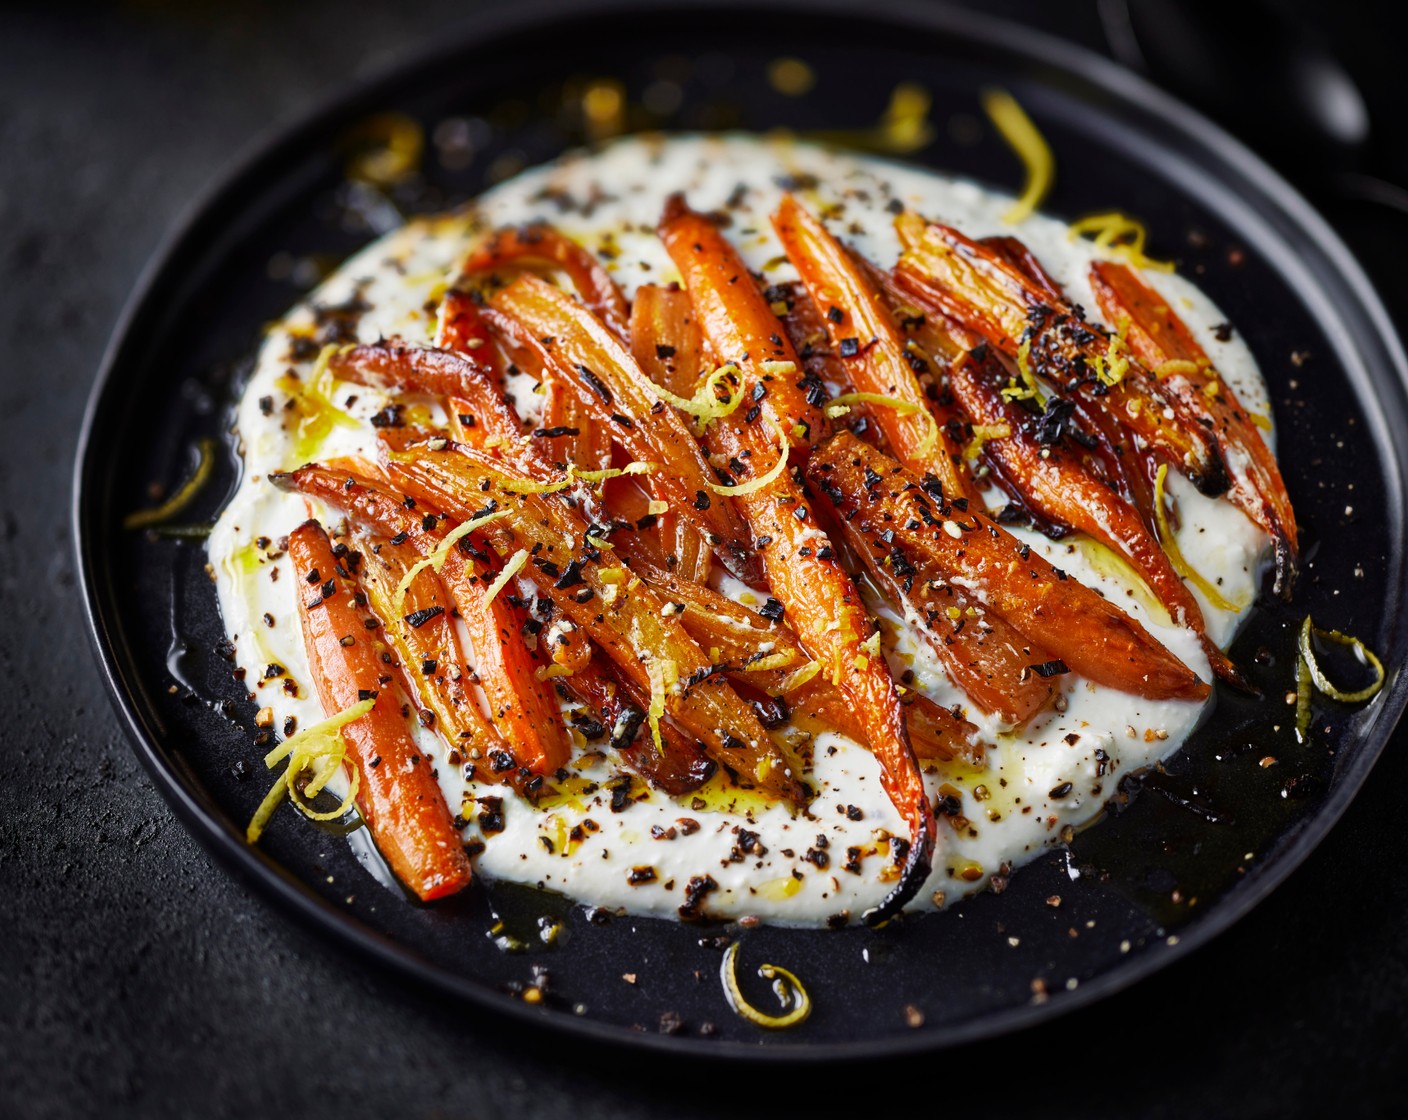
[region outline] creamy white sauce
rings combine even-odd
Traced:
[[[370,417],[388,402],[373,389],[327,381],[320,388],[354,420],[300,437],[298,413],[285,411],[291,368],[306,387],[313,365],[289,360],[289,340],[314,326],[313,305],[336,305],[357,294],[369,307],[355,325],[362,341],[394,336],[425,344],[435,332],[431,304],[481,228],[544,218],[597,252],[628,296],[642,283],[666,283],[679,278],[653,231],[667,193],[682,189],[695,209],[730,213],[728,235],[750,266],[777,282],[796,279],[768,223],[785,175],[810,185],[796,193],[839,234],[884,267],[893,263],[899,250],[886,204],[893,199],[975,236],[1015,232],[1075,301],[1094,311],[1086,270],[1097,254],[1088,242],[1071,239],[1064,223],[1038,215],[1013,228],[1001,222],[1011,200],[974,185],[874,159],[793,143],[732,136],[630,139],[523,174],[485,194],[471,214],[411,222],[361,251],[269,334],[236,416],[245,458],[245,478],[208,542],[222,613],[257,702],[305,727],[324,719],[312,687],[296,616],[296,579],[276,542],[313,512],[331,526],[342,519],[268,484],[266,474],[314,458],[375,453]],[[415,727],[452,808],[471,821],[465,837],[478,836],[473,797],[503,797],[505,830],[488,837],[474,864],[483,875],[541,885],[588,903],[640,913],[675,914],[691,878],[708,875],[719,885],[704,902],[707,914],[813,926],[841,913],[853,920],[887,893],[894,880],[885,836],[906,834],[881,787],[877,764],[867,750],[837,733],[818,735],[809,781],[821,792],[804,815],[745,796],[712,790],[676,801],[652,790],[620,814],[610,811],[610,792],[567,794],[549,808],[529,806],[506,788],[478,786],[445,760],[447,747],[434,734]],[[968,829],[940,821],[932,878],[912,907],[942,906],[982,888],[1003,865],[1018,866],[1099,812],[1124,775],[1175,753],[1204,712],[1200,703],[1150,701],[1064,676],[1064,711],[1047,711],[1015,735],[978,711],[948,681],[929,646],[894,611],[885,609],[885,654],[897,674],[913,670],[913,685],[943,705],[963,704],[989,744],[983,769],[944,763],[926,775],[931,795],[943,784],[960,795]],[[1251,602],[1266,537],[1230,504],[1201,497],[1183,478],[1170,475],[1169,490],[1181,512],[1178,540],[1186,558],[1243,612]],[[1016,532],[1065,571],[1122,606],[1206,680],[1209,668],[1193,632],[1177,627],[1099,546]],[[1153,271],[1145,277],[1171,302],[1251,412],[1269,414],[1265,384],[1241,339],[1219,342],[1211,329],[1225,317],[1184,277]],[[1213,639],[1226,646],[1243,614],[1216,611],[1197,592]],[[586,764],[576,759],[574,789],[619,773],[618,763]],[[539,401],[526,377],[511,386],[516,406],[530,420]],[[727,579],[720,588],[744,603],[759,594]],[[822,837],[827,842],[825,869],[805,858]],[[631,886],[631,870],[653,868],[654,881]],[[260,680],[271,662],[288,670],[276,680]],[[859,849],[858,871],[846,870],[849,849]],[[757,835],[756,843],[739,845],[739,828]]]

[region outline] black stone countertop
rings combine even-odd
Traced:
[[[650,1059],[512,1027],[415,991],[297,928],[210,863],[149,783],[119,731],[92,661],[75,584],[68,517],[72,462],[83,405],[107,337],[138,273],[184,204],[264,128],[287,121],[351,77],[371,72],[451,31],[481,3],[429,0],[417,3],[130,0],[97,6],[7,4],[0,17],[0,549],[0,1117],[363,1115],[505,1117],[791,1116],[910,1110],[921,1115],[1165,1116],[1400,1113],[1408,1068],[1408,839],[1400,799],[1408,781],[1408,734],[1400,732],[1357,801],[1312,858],[1250,916],[1208,946],[1134,989],[1035,1031],[917,1060],[846,1067],[738,1071]],[[1354,62],[1371,97],[1401,90],[1402,70],[1366,2],[1320,11],[1302,3]],[[1333,216],[1379,280],[1401,324],[1408,315],[1408,286],[1393,265],[1408,240],[1408,219],[1347,209]],[[992,8],[1102,47],[1094,5],[1006,2]]]

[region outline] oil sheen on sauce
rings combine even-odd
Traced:
[[[525,173],[493,189],[462,214],[412,221],[361,251],[269,333],[236,415],[245,475],[208,543],[223,617],[259,704],[306,727],[323,719],[309,676],[293,599],[297,582],[276,542],[310,514],[304,499],[275,490],[265,476],[310,460],[373,452],[371,417],[388,402],[376,391],[314,376],[313,362],[291,358],[290,343],[314,334],[321,308],[356,307],[353,329],[362,342],[392,336],[427,344],[435,331],[434,302],[469,246],[486,229],[542,218],[595,251],[629,297],[638,285],[679,279],[652,230],[667,194],[682,189],[695,209],[729,213],[727,233],[751,267],[775,283],[795,279],[767,220],[785,184],[864,255],[888,268],[899,252],[888,205],[893,199],[977,237],[1012,232],[1023,239],[1076,303],[1095,307],[1085,274],[1096,251],[1060,222],[1038,215],[1013,228],[1001,222],[1011,199],[975,185],[887,162],[786,141],[737,136],[632,138]],[[603,784],[624,771],[615,761],[580,749],[560,790],[534,808],[506,789],[467,782],[435,734],[415,727],[451,805],[468,821],[465,840],[483,839],[476,872],[564,893],[586,904],[672,917],[685,902],[691,880],[713,879],[703,908],[708,915],[806,926],[857,918],[892,885],[888,836],[906,833],[881,788],[877,764],[864,747],[828,730],[815,734],[809,780],[818,794],[805,813],[795,814],[715,779],[695,795],[676,800],[634,782],[632,800],[617,813]],[[983,768],[944,763],[927,772],[929,788],[959,800],[966,827],[941,820],[931,882],[911,906],[931,909],[983,888],[998,869],[1018,866],[1098,814],[1123,777],[1177,751],[1204,713],[1205,704],[1150,701],[1063,676],[1063,704],[1013,733],[966,704],[903,615],[880,604],[885,651],[893,668],[942,705],[963,704],[989,744]],[[1267,541],[1242,513],[1171,474],[1168,483],[1182,515],[1177,537],[1185,557],[1240,610],[1223,613],[1200,599],[1210,635],[1225,647],[1252,600]],[[1030,530],[1016,532],[1065,571],[1120,604],[1206,680],[1209,671],[1194,634],[1177,626],[1107,550],[1077,537],[1055,543]],[[1225,318],[1199,290],[1178,275],[1152,271],[1147,276],[1194,332],[1251,412],[1269,415],[1265,387],[1248,349],[1236,336],[1221,342],[1211,328]],[[503,798],[503,830],[481,837],[475,798]],[[526,377],[509,386],[525,422],[533,419],[539,400]],[[759,592],[727,580],[720,589],[745,603],[762,604]],[[286,670],[265,681],[268,665]],[[315,508],[331,527],[340,519]]]

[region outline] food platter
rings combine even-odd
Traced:
[[[600,1037],[725,1056],[859,1055],[967,1041],[1054,1014],[1127,984],[1224,928],[1279,882],[1327,830],[1364,778],[1403,704],[1401,628],[1404,451],[1388,437],[1404,422],[1404,361],[1381,308],[1346,251],[1294,193],[1223,134],[1106,63],[1016,29],[956,15],[887,4],[861,17],[838,7],[669,8],[622,4],[562,13],[544,33],[537,17],[483,22],[459,44],[348,95],[262,149],[201,203],[153,266],[125,316],[93,395],[74,498],[80,565],[98,650],[141,757],[197,836],[239,874],[329,934],[455,998]],[[866,131],[905,81],[929,93],[934,136],[908,160],[1011,189],[1020,173],[1002,142],[979,122],[978,92],[999,83],[1022,101],[1055,148],[1059,179],[1046,209],[1066,218],[1113,207],[1140,215],[1151,228],[1151,252],[1179,258],[1248,339],[1271,384],[1281,430],[1281,457],[1307,540],[1307,572],[1294,604],[1260,608],[1232,650],[1265,694],[1258,701],[1222,692],[1212,717],[1164,773],[1151,774],[1129,806],[1016,877],[1009,889],[879,931],[703,928],[644,918],[610,919],[503,887],[420,908],[370,878],[345,840],[306,829],[281,831],[256,850],[244,844],[243,826],[261,795],[250,705],[215,651],[223,635],[200,544],[121,531],[122,515],[146,503],[149,483],[181,477],[196,438],[220,438],[228,453],[190,516],[212,517],[237,474],[226,431],[233,388],[263,326],[300,295],[286,278],[364,245],[386,216],[386,200],[356,194],[343,179],[349,140],[371,115],[393,110],[419,120],[432,140],[421,183],[392,202],[422,211],[463,201],[505,172],[549,158],[589,136],[579,90],[603,79],[619,83],[626,104],[650,127]],[[1304,615],[1362,637],[1390,666],[1389,687],[1366,709],[1318,706],[1310,744],[1297,747],[1282,695],[1293,686],[1294,636]],[[732,1016],[719,983],[720,935],[737,938],[742,968],[770,960],[806,979],[816,1011],[802,1028],[769,1035]],[[556,948],[505,953],[503,931],[527,931],[551,908],[569,933]],[[768,68],[782,54],[803,60],[818,81],[805,95],[779,88]],[[548,999],[533,1006],[515,996],[546,968]],[[593,43],[630,43],[579,55],[575,30],[589,24]]]

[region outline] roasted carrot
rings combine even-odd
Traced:
[[[683,279],[700,329],[718,360],[732,363],[746,374],[747,389],[756,407],[748,412],[767,418],[792,441],[800,459],[804,446],[824,437],[829,429],[822,409],[828,396],[821,380],[807,375],[796,352],[764,295],[758,290],[741,258],[709,218],[690,209],[679,194],[668,199],[658,232]]]
[[[906,354],[905,341],[878,289],[824,225],[787,193],[771,220],[786,252],[819,310],[850,385],[858,392],[891,398],[907,410],[877,404],[870,413],[885,436],[892,454],[912,470],[933,472],[943,483],[946,493],[981,505],[981,495],[963,462],[962,447],[929,413],[930,403]]]
[[[532,552],[532,573],[557,609],[582,628],[632,682],[649,693],[657,719],[668,714],[699,739],[715,760],[732,770],[745,782],[778,798],[801,799],[800,768],[771,741],[750,707],[741,701],[659,597],[588,538],[589,526],[557,495],[516,492],[514,488],[529,479],[510,477],[504,465],[471,448],[450,447],[438,452],[415,446],[398,448],[389,432],[387,468],[394,480],[413,494],[454,514],[471,512],[466,502],[493,501],[507,516],[484,527],[485,533],[504,552],[519,549]]]
[[[1007,357],[1042,377],[1061,393],[1107,415],[1112,423],[1130,431],[1174,468],[1186,474],[1203,492],[1216,495],[1226,490],[1227,476],[1215,443],[1201,427],[1176,423],[1170,402],[1154,376],[1135,358],[1118,355],[1109,336],[1085,320],[1076,306],[1055,299],[995,251],[942,224],[927,222],[909,210],[896,217],[896,228],[906,249],[894,271],[900,286],[930,300],[969,329],[978,333]],[[1110,372],[1104,380],[1095,373],[1100,367]]]
[[[789,444],[805,445],[825,432],[825,387],[798,380],[799,362],[776,317],[733,249],[709,219],[689,209],[677,195],[668,202],[658,231],[679,272],[706,338],[718,358],[735,362],[744,374],[744,392],[759,408],[717,420],[706,433],[710,446],[732,464],[745,465],[747,476],[733,496],[751,527],[771,587],[806,649],[826,666],[827,675],[849,698],[866,726],[863,740],[879,760],[884,788],[910,829],[910,844],[899,883],[866,920],[885,921],[918,891],[928,873],[933,843],[933,818],[894,684],[884,660],[862,647],[870,638],[871,623],[855,586],[836,561],[825,533],[819,529],[804,494],[781,460]]]
[[[491,335],[474,299],[462,290],[451,288],[442,298],[438,314],[436,333],[436,346],[474,360],[492,376],[500,379],[502,375]]]
[[[632,302],[629,341],[635,362],[652,382],[681,398],[693,398],[706,371],[707,349],[686,293],[677,287],[645,285],[638,289]],[[664,552],[675,557],[683,573],[697,582],[706,582],[711,572],[711,549],[690,518],[671,511],[658,515],[657,530]],[[669,500],[659,487],[656,496],[663,501]]]
[[[807,676],[804,670],[809,660],[796,635],[787,626],[778,624],[705,586],[697,585],[638,558],[631,568],[675,608],[687,632],[705,649],[729,666],[730,678],[784,702],[788,709],[801,712],[863,743],[867,732],[863,721],[843,692],[820,672]],[[942,759],[961,757],[976,764],[981,761],[985,749],[973,725],[910,690],[901,697],[915,752],[919,757]],[[786,662],[778,667],[769,667],[780,659]]]
[[[513,265],[543,265],[564,271],[572,281],[584,303],[619,340],[627,336],[628,310],[626,300],[604,267],[582,246],[546,224],[534,224],[519,228],[501,230],[471,254],[463,266],[462,275],[466,277]]]
[[[1047,651],[990,611],[958,581],[920,577],[920,571],[904,559],[902,550],[880,538],[865,534],[857,523],[840,518],[837,523],[878,587],[901,608],[934,651],[953,683],[978,707],[1012,726],[1024,723],[1054,698],[1055,686],[1032,672],[1030,666],[1052,660]]]
[[[357,805],[378,847],[399,879],[425,902],[458,892],[471,882],[470,863],[428,759],[423,757],[403,718],[395,686],[396,675],[379,659],[375,636],[367,630],[356,600],[357,582],[339,562],[321,525],[309,520],[289,534],[288,556],[298,577],[298,608],[308,660],[323,713],[331,716],[373,697],[372,709],[340,730],[348,749],[348,761],[359,773]]]
[[[1294,513],[1278,465],[1256,425],[1229,385],[1219,377],[1201,344],[1163,298],[1126,265],[1098,260],[1091,267],[1090,277],[1096,299],[1107,322],[1127,323],[1127,343],[1137,358],[1155,372],[1184,423],[1203,425],[1217,442],[1232,479],[1227,497],[1272,537],[1276,557],[1275,592],[1288,599],[1295,577],[1298,555],[1298,536]]]
[[[465,292],[453,288],[445,293],[440,305],[435,336],[435,348],[459,354],[474,361],[493,383],[502,388],[502,373],[491,335],[474,300]],[[478,426],[474,399],[451,395],[445,403],[451,432],[460,441],[481,445],[494,435]],[[512,410],[515,422],[518,414]]]
[[[987,608],[1057,657],[1056,672],[1073,671],[1098,684],[1154,699],[1204,699],[1210,689],[1134,619],[1055,567],[984,515],[958,509],[924,487],[924,480],[844,431],[815,451],[806,469],[809,478],[859,531],[899,550],[902,563],[916,569],[917,579],[935,578],[947,584],[959,579]]]
[[[425,567],[412,577],[400,602],[396,594],[399,584],[421,557],[409,544],[392,544],[390,539],[357,528],[352,536],[361,557],[359,575],[383,640],[391,648],[419,698],[423,725],[435,727],[456,752],[455,756],[472,764],[480,781],[502,782],[506,768],[492,769],[500,757],[512,758],[512,751],[481,710],[473,691],[474,672],[465,658],[452,619],[453,602],[434,570]]]
[[[586,726],[580,718],[573,723],[581,733],[592,731],[594,737],[605,737],[624,762],[654,786],[675,797],[695,790],[717,771],[717,764],[692,740],[669,720],[660,722],[661,748],[655,746],[648,723],[649,696],[598,654],[578,671],[560,681],[561,686],[594,713],[599,721],[598,726]]]
[[[515,410],[504,397],[493,369],[476,358],[448,350],[411,346],[397,340],[345,348],[331,354],[328,367],[340,378],[379,388],[394,388],[458,401],[454,408],[471,418],[461,422],[465,429],[475,432],[475,442],[517,444],[523,440],[523,425]]]
[[[534,775],[550,775],[567,761],[570,748],[551,686],[538,679],[538,670],[546,665],[545,659],[521,640],[526,617],[506,593],[486,602],[486,592],[499,570],[490,561],[482,540],[471,539],[445,550],[440,574],[468,631],[475,668],[489,704],[491,720],[511,745],[515,761]],[[365,474],[310,465],[270,478],[275,484],[319,499],[383,536],[405,538],[424,559],[435,556],[449,531],[424,510],[408,508],[403,498]]]
[[[991,353],[970,355],[954,365],[949,376],[953,392],[975,423],[994,434],[982,446],[985,454],[1033,512],[1052,523],[1086,533],[1124,557],[1165,606],[1175,621],[1198,632],[1216,675],[1240,684],[1240,675],[1225,654],[1207,636],[1202,611],[1160,545],[1133,507],[1083,467],[1067,450],[1067,440],[1059,426],[1048,423],[1053,413],[1034,414],[1003,398],[1001,392],[1008,379],[1007,371]]]
[[[654,464],[649,483],[678,517],[688,520],[710,544],[723,564],[744,579],[756,574],[744,524],[730,504],[711,500],[713,472],[680,414],[661,400],[654,386],[626,350],[589,311],[537,277],[523,276],[494,298],[494,308],[525,326],[553,373],[576,392],[580,404],[610,432],[613,440],[635,461]]]
[[[706,344],[693,312],[688,294],[677,287],[642,285],[635,293],[630,312],[629,343],[633,357],[650,380],[680,397],[692,399],[709,364]]]

